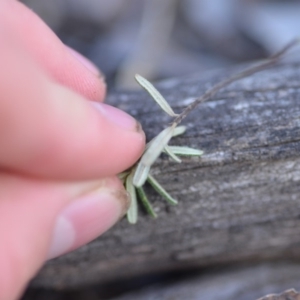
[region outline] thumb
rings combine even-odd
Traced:
[[[1,241],[0,254],[0,300],[16,299],[22,292],[28,282],[36,273],[46,258],[52,258],[74,249],[92,240],[112,226],[126,211],[128,203],[127,195],[118,179],[114,177],[103,179],[97,182],[67,183],[58,183],[41,181],[4,174],[0,174],[0,237]]]
[[[72,91],[51,81],[30,56],[18,43],[12,35],[2,34],[0,29],[0,40],[3,41],[0,48],[0,145],[0,167],[34,175],[61,178],[93,178],[114,175],[131,166],[140,156],[144,148],[145,138],[136,120],[120,110],[102,103],[91,102]]]

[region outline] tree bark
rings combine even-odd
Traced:
[[[284,64],[231,84],[220,92],[212,99],[201,105],[182,122],[189,128],[184,135],[176,138],[172,143],[201,149],[206,153],[200,158],[184,158],[181,164],[172,163],[167,157],[160,158],[153,168],[153,175],[180,203],[172,208],[148,187],[147,192],[158,214],[158,220],[153,220],[141,209],[138,225],[129,225],[125,219],[104,235],[88,245],[72,253],[48,262],[34,281],[34,285],[55,288],[67,288],[95,283],[99,283],[157,272],[209,266],[224,263],[267,260],[285,258],[300,259],[300,202],[299,198],[300,184],[300,61]],[[150,139],[169,124],[170,120],[150,98],[144,91],[132,92],[116,92],[109,96],[109,102],[129,112],[141,122]],[[177,112],[181,112],[195,97],[199,96],[214,83],[229,75],[229,71],[220,71],[160,82],[158,88]]]

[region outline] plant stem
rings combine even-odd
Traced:
[[[201,103],[205,102],[207,100],[217,93],[219,90],[236,81],[251,75],[255,73],[266,69],[275,65],[289,49],[296,45],[300,41],[297,39],[292,41],[288,44],[281,50],[273,55],[263,63],[256,65],[238,73],[216,84],[211,88],[206,91],[205,93],[184,109],[182,113],[177,117],[174,120],[172,124],[176,126],[180,124],[185,117],[197,106]]]

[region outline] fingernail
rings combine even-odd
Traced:
[[[85,244],[94,239],[106,231],[120,219],[127,211],[129,204],[129,198],[125,190],[111,190],[103,187],[80,198],[75,200],[65,208],[57,218],[54,228],[52,241],[48,253],[48,259],[56,257],[73,250]]]
[[[83,65],[92,73],[97,76],[102,77],[102,75],[97,67],[89,60],[81,54],[75,50],[67,46],[66,45],[67,50]]]
[[[133,117],[121,110],[112,106],[103,103],[95,102],[91,102],[92,105],[98,109],[101,113],[103,115],[108,119],[120,127],[124,129],[132,130],[135,131],[140,132],[142,131],[140,123],[138,123],[136,119],[133,118]]]

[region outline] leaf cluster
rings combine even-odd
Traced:
[[[179,156],[201,156],[204,152],[199,150],[188,147],[176,146],[169,146],[168,144],[172,137],[174,137],[184,133],[186,130],[186,126],[178,126],[174,123],[163,130],[147,144],[144,152],[138,162],[127,171],[118,176],[123,180],[125,187],[131,198],[131,204],[127,213],[128,223],[135,224],[138,218],[138,199],[152,217],[156,218],[157,216],[147,196],[143,187],[146,181],[152,186],[154,190],[164,198],[170,205],[177,205],[177,200],[172,197],[159,183],[150,173],[151,167],[162,152],[166,153],[174,162],[181,163]],[[162,110],[172,117],[177,117],[180,115],[175,113],[169,104],[156,88],[147,80],[140,75],[136,75],[136,80],[152,97]]]

